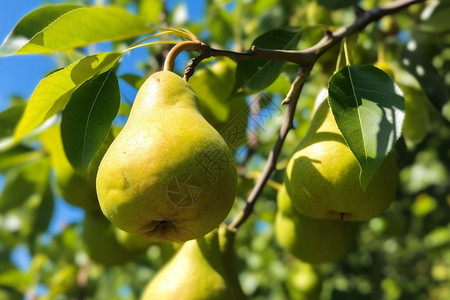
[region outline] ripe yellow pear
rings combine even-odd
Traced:
[[[102,211],[111,222],[122,230],[149,238],[154,241],[166,241],[181,242],[200,237],[216,228],[225,218],[233,205],[237,183],[237,174],[233,155],[226,143],[217,131],[203,118],[198,109],[198,101],[192,89],[182,78],[170,71],[161,71],[150,76],[141,87],[137,95],[126,124],[109,148],[101,161],[97,175],[97,193]]]
[[[59,125],[54,125],[41,134],[41,138],[44,148],[49,152],[52,165],[55,171],[57,187],[58,191],[62,198],[72,205],[80,207],[88,211],[99,211],[100,209],[95,189],[95,181],[89,179],[89,175],[77,171],[72,167],[65,154],[62,142]]]
[[[359,222],[349,222],[338,220],[327,220],[310,218],[303,215],[296,211],[290,198],[287,194],[283,186],[279,191],[277,197],[278,210],[276,214],[275,225],[275,235],[280,245],[296,257],[304,262],[315,264],[338,261],[350,251],[355,242],[359,227]]]
[[[90,258],[97,262],[106,266],[111,266],[124,264],[132,260],[142,253],[144,249],[128,249],[119,243],[115,234],[115,228],[106,218],[101,212],[86,212],[83,224],[82,238],[86,251]]]
[[[308,217],[327,219],[341,219],[349,221],[364,221],[376,216],[388,208],[395,196],[398,179],[398,171],[394,156],[390,154],[386,157],[378,171],[373,177],[365,191],[361,187],[359,181],[360,166],[357,160],[345,142],[337,126],[327,101],[324,101],[318,108],[314,116],[307,134],[300,143],[298,149],[288,163],[284,180],[287,192],[291,199],[296,210]]]
[[[235,285],[231,282],[238,282],[237,274],[231,274],[226,271],[219,242],[219,236],[217,230],[214,231],[199,239],[186,242],[176,254],[152,279],[146,287],[140,299],[145,300],[161,299],[168,300],[229,300],[244,299],[244,295],[240,290],[236,290]]]

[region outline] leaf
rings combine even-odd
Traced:
[[[435,68],[432,63],[430,56],[426,54],[415,40],[410,40],[402,50],[401,55],[402,59],[401,60],[402,66],[411,74],[415,77],[424,91],[430,101],[437,110],[442,112],[444,107],[450,98],[447,92],[447,88],[444,80]]]
[[[233,27],[235,22],[229,11],[222,8],[223,3],[209,1],[205,8],[205,24],[212,37],[214,37],[214,42],[219,44],[225,46],[227,42],[233,38]]]
[[[15,289],[10,287],[2,286],[0,289],[0,299],[9,300],[23,300],[25,296],[25,295],[21,293]]]
[[[19,140],[28,134],[34,129],[46,120],[64,108],[68,102],[72,93],[75,89],[86,81],[98,74],[110,69],[115,65],[122,55],[121,53],[111,52],[106,53],[102,53],[85,57],[61,70],[53,73],[42,79],[34,91],[30,98],[24,113],[15,131],[14,136],[15,140]]]
[[[61,131],[65,152],[70,162],[74,168],[84,170],[88,168],[91,160],[104,141],[107,135],[113,121],[118,111],[120,103],[120,99],[118,81],[113,68],[91,79],[83,84],[73,93],[69,102],[63,112],[61,126]]]
[[[150,29],[143,20],[118,7],[85,7],[72,10],[61,16],[37,33],[21,48],[13,54],[46,53],[56,51],[66,50],[85,46],[92,43],[96,43],[106,41],[116,41],[134,37],[154,31],[154,29]]]
[[[26,146],[22,145],[17,146],[12,148],[7,151],[1,152],[0,150],[0,172],[5,172],[19,165],[27,163],[39,158],[43,157],[46,153],[40,150],[35,150]]]
[[[120,76],[120,79],[122,79],[128,84],[134,88],[137,89],[139,89],[142,84],[144,83],[147,78],[146,77],[142,77],[134,74],[124,74]]]
[[[49,288],[49,299],[53,299],[60,294],[64,294],[77,287],[77,267],[74,265],[68,264],[70,265],[65,265],[59,268],[51,277],[47,284],[46,284]]]
[[[49,172],[49,163],[47,158],[31,162],[25,165],[13,169],[6,173],[5,180],[5,185],[0,196],[0,213],[4,213],[12,209],[22,205],[33,196],[42,192],[42,185],[47,180]]]
[[[25,107],[25,103],[22,103],[17,105],[11,106],[5,110],[1,112],[0,113],[0,124],[3,124],[0,128],[0,140],[10,136],[14,133],[14,130],[22,115],[24,111]]]
[[[26,44],[33,36],[46,27],[57,18],[69,11],[80,7],[81,6],[70,4],[65,4],[61,5],[46,5],[35,10],[23,17],[9,34],[0,47],[0,55],[10,55]]]
[[[426,17],[420,25],[420,29],[427,32],[436,33],[444,33],[450,31],[450,24],[448,21],[448,17],[450,14],[450,1],[441,1],[437,2],[429,3],[431,4],[425,9],[426,13],[421,15],[425,15]],[[433,4],[438,3],[437,6]]]
[[[23,273],[18,269],[12,269],[7,271],[0,274],[0,286],[5,286],[13,288],[18,291],[21,292],[26,293],[28,288],[29,288],[30,282],[29,276],[26,276],[28,275]]]
[[[286,62],[277,60],[267,60],[255,59],[253,60],[245,60],[238,63],[236,70],[236,78],[235,85],[233,90],[236,91],[243,88],[246,93],[250,94],[261,90],[272,84],[277,78]],[[301,37],[301,32],[293,32],[277,29],[263,34],[254,40],[253,45],[260,48],[271,49],[277,49],[284,50],[295,49]]]
[[[375,67],[367,65],[347,66],[332,76],[329,82],[329,102],[337,124],[345,140],[361,166],[360,181],[362,187],[366,188],[386,156],[394,146],[396,141],[400,138],[405,109],[404,99],[401,91],[387,74]]]
[[[30,231],[27,236],[28,243],[31,254],[34,255],[35,252],[36,242],[35,243],[37,237],[47,231],[47,229],[51,221],[54,211],[54,207],[55,207],[53,195],[48,181],[47,181],[42,192],[34,200],[36,201],[30,201],[27,205],[30,210],[30,214],[25,223],[28,223],[30,226]]]
[[[139,1],[139,7],[138,12],[141,17],[146,20],[153,24],[157,24],[161,21],[160,17],[163,12],[164,8],[164,2],[163,2],[159,0],[147,0],[145,1]]]

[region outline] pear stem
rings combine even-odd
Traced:
[[[173,71],[175,60],[178,55],[183,51],[188,50],[200,51],[202,48],[203,43],[197,40],[193,40],[195,41],[187,41],[181,42],[177,44],[171,49],[166,58],[164,65],[164,71]]]

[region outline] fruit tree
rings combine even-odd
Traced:
[[[442,0],[345,0],[158,1],[154,0],[114,0],[106,1],[53,1],[28,12],[11,28],[0,47],[0,64],[13,56],[18,62],[26,56],[52,58],[56,66],[41,78],[28,97],[13,96],[1,104],[0,127],[0,299],[143,299],[327,299],[450,299],[450,28],[445,17],[450,15],[450,2]],[[14,80],[27,81],[26,70],[23,77]]]

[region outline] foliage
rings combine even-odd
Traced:
[[[252,299],[302,299],[295,285],[298,271],[306,268],[274,240],[276,197],[287,163],[309,126],[316,99],[323,99],[323,90],[329,90],[330,104],[340,129],[361,165],[361,185],[365,186],[387,153],[394,149],[400,169],[400,182],[395,201],[385,213],[361,225],[356,245],[341,261],[307,268],[320,283],[320,299],[450,299],[450,143],[449,26],[444,17],[449,15],[450,7],[446,1],[414,4],[369,23],[329,48],[325,46],[308,71],[297,106],[292,106],[292,88],[298,80],[298,66],[288,58],[290,51],[309,49],[338,29],[358,22],[353,5],[358,1],[361,9],[370,10],[386,2],[381,0],[341,1],[272,0],[230,1],[208,0],[203,8],[203,18],[198,21],[180,18],[186,4],[180,3],[169,11],[163,1],[111,0],[111,6],[93,7],[86,3],[45,5],[21,19],[0,48],[0,55],[16,55],[28,53],[48,54],[66,62],[44,77],[27,100],[11,98],[8,108],[0,113],[0,171],[4,182],[0,193],[0,299],[138,299],[147,283],[181,245],[155,243],[146,247],[119,266],[108,266],[90,258],[83,240],[84,220],[65,226],[51,235],[48,229],[63,193],[58,183],[55,165],[43,140],[46,131],[58,124],[67,159],[72,165],[69,171],[87,182],[94,180],[100,158],[129,113],[129,104],[119,92],[126,84],[138,88],[144,78],[123,72],[120,67],[125,54],[133,55],[135,48],[145,48],[151,59],[138,66],[148,75],[160,69],[172,44],[197,36],[212,49],[212,57],[199,63],[192,78],[194,90],[199,87],[200,103],[210,112],[204,115],[227,140],[235,153],[239,174],[239,184],[235,204],[226,221],[230,223],[238,218],[271,156],[291,107],[295,108],[291,121],[296,127],[285,136],[283,147],[274,152],[279,155],[267,181],[260,189],[250,217],[239,224],[234,247],[242,290]],[[234,78],[221,80],[213,67],[216,60],[233,67]],[[30,253],[31,261],[27,269],[20,269],[11,258],[20,251]],[[234,58],[248,56],[252,46],[266,50],[253,55],[268,55],[257,59],[238,59],[237,63],[213,53]],[[90,53],[88,45],[112,40],[108,52]],[[340,93],[352,94],[348,102],[338,104],[333,98]],[[120,243],[110,224],[105,224],[114,245]],[[283,50],[284,59],[267,59],[276,54],[269,50]],[[217,95],[217,90],[200,88],[213,84],[228,94]],[[126,10],[131,7],[138,8],[135,15]],[[234,50],[234,54],[224,53],[220,49]],[[240,134],[230,136],[230,128]],[[199,55],[189,51],[190,59]],[[211,107],[220,107],[220,111],[211,111]],[[286,98],[288,105],[279,105]],[[177,71],[185,68],[177,64]]]

